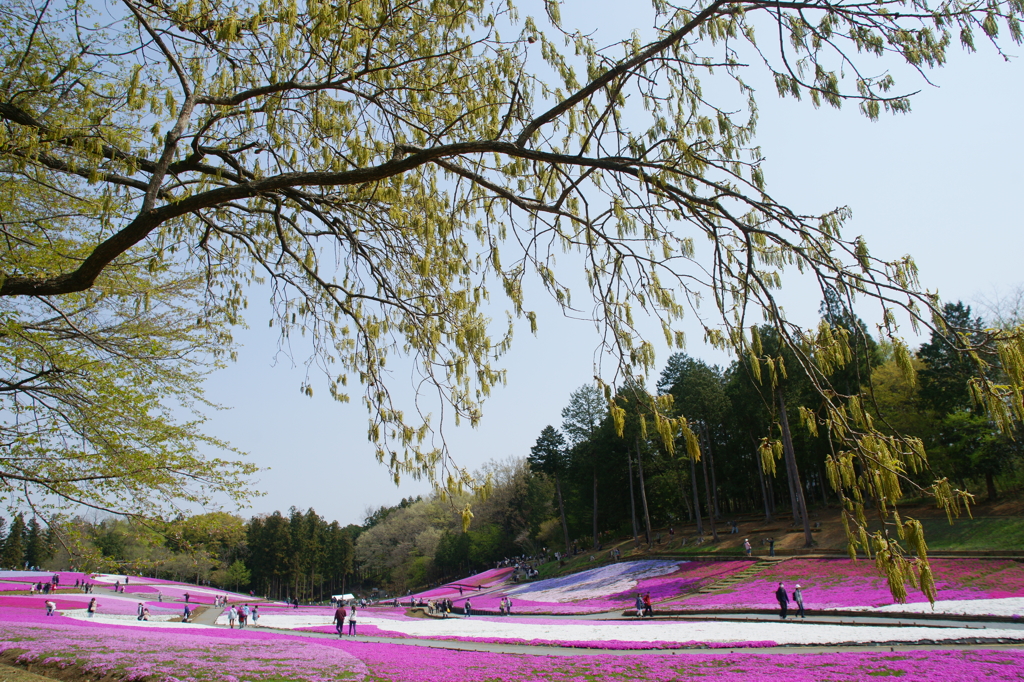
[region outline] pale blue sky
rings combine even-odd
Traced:
[[[974,300],[1021,284],[1020,257],[1024,250],[1024,232],[1020,212],[1024,144],[1016,123],[1024,106],[1024,69],[1018,59],[1008,64],[983,45],[980,54],[966,55],[954,48],[950,65],[929,75],[938,88],[922,83],[911,113],[870,122],[850,107],[838,112],[778,98],[771,83],[759,88],[760,123],[757,143],[762,146],[769,193],[804,213],[822,212],[838,205],[849,205],[855,214],[845,233],[864,235],[874,255],[889,258],[911,253],[920,267],[922,284],[950,299]],[[249,453],[253,462],[266,468],[252,488],[267,493],[242,514],[312,507],[327,518],[346,523],[361,523],[365,507],[396,503],[401,497],[429,492],[427,484],[409,481],[396,489],[386,469],[376,463],[365,437],[367,416],[358,398],[345,406],[331,400],[323,389],[309,399],[298,390],[306,371],[282,357],[275,363],[276,337],[260,307],[268,294],[257,290],[250,295],[251,329],[238,332],[240,361],[209,378],[208,396],[231,410],[212,414],[208,430]],[[472,469],[491,459],[526,455],[544,425],[561,423],[560,412],[572,391],[593,376],[593,352],[598,342],[592,323],[560,319],[557,311],[537,306],[542,314],[536,338],[522,327],[503,365],[508,368],[508,386],[494,393],[479,429],[449,429],[447,439],[458,462]],[[578,27],[611,41],[629,32],[610,33],[632,21],[621,3],[580,2],[563,6],[563,23],[585,22]],[[785,295],[789,314],[810,324],[817,318],[818,295],[799,284]],[[702,345],[698,332],[692,331],[687,352],[716,363],[728,360]],[[659,367],[669,352],[659,347]],[[864,310],[864,318],[874,320],[874,311]],[[323,385],[314,375],[313,388]]]

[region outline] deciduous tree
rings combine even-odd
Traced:
[[[209,295],[235,317],[245,304],[245,285],[267,281],[281,334],[307,333],[333,396],[347,401],[349,380],[362,384],[378,458],[399,473],[425,474],[456,490],[469,482],[444,449],[428,445],[429,415],[414,415],[392,396],[385,366],[395,352],[411,358],[425,384],[436,390],[447,414],[476,423],[480,402],[504,376],[493,360],[509,347],[511,325],[490,325],[486,305],[492,289],[505,292],[509,314],[537,322],[523,282],[535,277],[568,313],[591,309],[619,371],[609,383],[642,376],[654,368],[654,347],[636,326],[640,310],[659,318],[669,343],[682,344],[681,317],[700,300],[712,301],[717,316],[698,316],[711,343],[734,349],[770,372],[780,361],[762,353],[750,327],[765,318],[788,347],[825,401],[833,435],[849,447],[830,461],[833,482],[854,505],[858,480],[883,480],[889,500],[898,497],[899,471],[925,456],[905,441],[880,437],[855,409],[833,401],[827,379],[843,355],[843,342],[825,326],[810,332],[789,321],[776,295],[786,266],[795,266],[823,290],[879,303],[901,367],[910,372],[909,352],[895,334],[897,313],[945,333],[937,299],[918,285],[912,260],[873,256],[862,239],[843,236],[844,207],[815,215],[783,205],[765,190],[763,155],[753,141],[758,109],[745,72],[762,67],[781,95],[836,107],[853,102],[869,117],[910,110],[909,86],[896,82],[897,64],[918,72],[945,64],[956,41],[970,51],[979,43],[1020,42],[1022,5],[1015,0],[837,2],[736,0],[655,1],[653,33],[647,42],[635,34],[600,43],[560,21],[558,1],[547,0],[546,19],[522,18],[504,2],[285,1],[277,3],[11,0],[2,12],[1,172],[29,187],[5,263],[0,292],[16,308],[90,290],[106,275],[133,261],[209,274]],[[978,397],[1002,424],[1023,413],[1024,360],[1007,369],[1008,383],[979,379]],[[896,545],[881,534],[874,539],[894,580],[909,574]],[[565,263],[578,264],[591,304],[570,293]],[[948,508],[955,506],[956,492],[940,481],[930,491]],[[992,337],[1015,357],[1023,357],[1019,336]],[[721,96],[731,88],[701,85],[702,78],[731,80],[740,98]],[[31,203],[31,196],[59,191],[64,201]],[[866,476],[847,476],[856,457]]]

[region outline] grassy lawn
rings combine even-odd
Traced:
[[[929,548],[936,550],[1019,550],[1024,548],[1024,517],[997,517],[971,518],[960,517],[951,525],[944,519],[922,519]]]

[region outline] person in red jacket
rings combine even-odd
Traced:
[[[344,635],[344,625],[347,612],[344,606],[339,606],[336,610],[334,616],[334,621],[336,629],[340,637]]]

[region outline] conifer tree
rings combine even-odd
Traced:
[[[561,433],[549,424],[542,431],[531,451],[528,460],[531,469],[548,475],[554,478],[566,553],[570,552],[571,545],[568,527],[566,520],[561,481],[567,466],[568,461],[564,437]]]
[[[23,515],[19,512],[14,518],[10,525],[9,531],[3,544],[2,552],[0,552],[0,563],[9,568],[22,571],[25,567],[25,542],[26,526],[24,522]]]

